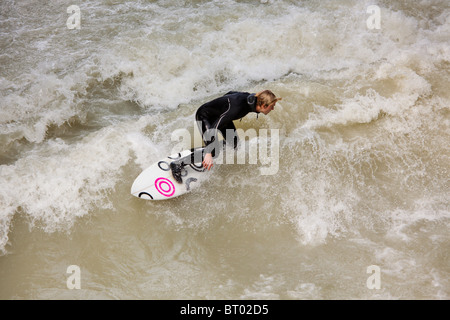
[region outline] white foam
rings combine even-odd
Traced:
[[[287,294],[289,298],[300,300],[298,299],[321,299],[320,286],[319,288],[313,283],[300,283],[292,290],[287,291]]]
[[[280,276],[267,276],[263,274],[260,274],[258,279],[254,282],[250,288],[244,289],[244,293],[239,297],[242,299],[280,299],[280,295],[276,291],[281,287],[285,280]]]
[[[35,70],[30,74],[22,76],[23,82],[27,83],[28,90],[25,91],[16,84],[6,81],[2,82],[2,92],[12,92],[4,95],[0,101],[0,133],[5,134],[10,134],[14,132],[17,139],[17,134],[31,142],[42,142],[46,135],[47,127],[52,124],[61,125],[69,119],[81,112],[75,106],[77,92],[73,89],[80,83],[86,81],[86,77],[83,73],[73,76],[59,78],[53,74],[41,74],[41,71]]]
[[[254,81],[277,79],[290,72],[330,78],[355,77],[354,72],[365,72],[360,66],[387,59],[392,64],[388,73],[381,64],[376,76],[399,81],[406,79],[405,86],[411,88],[398,96],[367,101],[365,94],[347,98],[342,105],[343,114],[335,115],[337,123],[350,122],[367,122],[376,117],[380,110],[401,112],[398,106],[406,103],[402,100],[414,98],[412,93],[424,94],[426,83],[415,84],[408,70],[397,71],[400,65],[411,64],[412,55],[415,61],[422,61],[423,69],[432,68],[434,61],[449,60],[449,45],[438,36],[422,30],[417,22],[403,13],[383,8],[383,28],[377,33],[371,32],[365,27],[364,3],[358,3],[354,8],[352,1],[332,9],[334,13],[295,5],[287,5],[280,0],[262,4],[249,15],[245,13],[254,8],[248,4],[231,2],[222,6],[218,3],[203,4],[202,9],[181,6],[177,3],[151,4],[145,5],[138,3],[132,5],[133,12],[128,5],[120,4],[107,10],[107,16],[99,4],[86,5],[82,11],[98,18],[82,31],[99,42],[89,41],[90,53],[81,66],[74,65],[67,57],[67,51],[82,57],[85,49],[72,45],[76,39],[72,34],[51,62],[37,63],[35,57],[32,61],[35,65],[31,72],[15,80],[3,79],[2,91],[13,90],[1,99],[1,118],[10,125],[2,132],[19,131],[28,141],[41,142],[45,137],[46,128],[51,124],[60,125],[69,119],[83,113],[78,97],[85,95],[88,81],[105,81],[119,78],[118,90],[120,94],[117,98],[138,102],[142,106],[153,110],[174,109],[180,104],[207,97],[215,93],[245,86]],[[39,38],[30,40],[47,55],[54,47]],[[114,42],[96,38],[110,28],[118,34]],[[124,22],[128,18],[142,28],[133,33]],[[448,33],[443,14],[442,24],[436,28],[439,34]],[[431,56],[424,58],[420,49],[425,46]],[[57,76],[52,72],[56,68],[62,69],[65,76]],[[430,42],[428,36],[441,41]],[[369,92],[367,98],[374,99],[373,94]],[[363,109],[357,109],[358,104],[363,104]],[[397,101],[396,107],[388,107]]]
[[[418,236],[409,230],[407,230],[415,225],[426,222],[431,223],[440,221],[442,223],[447,223],[450,218],[450,213],[447,209],[444,203],[446,199],[439,199],[439,197],[431,197],[427,196],[423,198],[415,199],[412,209],[397,209],[388,213],[390,222],[387,238],[401,240],[406,242],[412,240],[412,237]]]
[[[49,232],[60,230],[68,230],[79,217],[86,215],[94,208],[111,208],[111,203],[107,196],[114,188],[120,176],[120,170],[129,160],[128,140],[121,134],[119,128],[106,128],[84,138],[81,142],[70,146],[60,139],[50,140],[39,148],[35,149],[12,165],[0,167],[1,176],[3,181],[1,185],[2,229],[8,230],[11,216],[19,207],[31,223],[40,227]],[[2,231],[2,242],[6,239],[7,231]]]

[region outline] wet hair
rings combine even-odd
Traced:
[[[257,105],[265,107],[266,107],[280,100],[282,100],[281,96],[277,98],[273,92],[269,90],[264,90],[259,92],[254,96],[257,98],[256,106]]]

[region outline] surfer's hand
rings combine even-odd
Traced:
[[[202,161],[204,169],[210,170],[213,166],[213,158],[211,153],[207,153],[204,158],[203,163]]]

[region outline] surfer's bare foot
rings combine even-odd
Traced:
[[[183,182],[182,180],[181,173],[182,169],[182,165],[178,163],[171,162],[170,164],[170,168],[172,172],[172,174],[174,178],[177,182],[181,184]]]

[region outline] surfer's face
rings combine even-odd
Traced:
[[[266,115],[272,111],[273,109],[274,111],[274,107],[276,103],[276,102],[273,103],[267,106],[263,106],[261,105],[257,111],[258,111]]]

